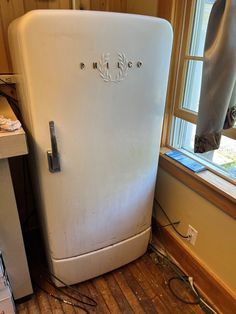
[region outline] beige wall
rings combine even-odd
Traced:
[[[216,207],[160,168],[158,174],[156,196],[162,206],[173,221],[182,221],[177,229],[186,235],[189,223],[199,232],[195,246],[190,245],[187,241],[182,239],[174,233],[170,227],[169,231],[176,237],[180,238],[184,243],[200,261],[211,269],[213,273],[231,289],[236,293],[236,224],[235,220]],[[154,214],[158,221],[165,224],[166,221],[158,210],[155,210]]]

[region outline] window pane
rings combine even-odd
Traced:
[[[189,55],[185,59],[185,72],[183,96],[181,102],[181,106],[183,109],[191,111],[197,115],[199,104],[201,85],[203,61],[199,60],[203,58],[194,58],[194,56],[203,57],[204,44],[209,16],[215,0],[196,0],[195,13],[191,38]],[[218,172],[236,181],[236,140],[222,135],[220,149],[202,154],[196,154],[193,152],[196,127],[195,125],[179,118],[173,117],[170,145],[177,149],[182,150],[190,156]]]
[[[183,99],[182,108],[190,110],[197,113],[198,112],[200,93],[201,86],[202,70],[203,62],[194,60],[195,61],[190,60],[192,61],[186,61],[187,63],[187,68],[185,84],[184,89],[184,94]]]
[[[215,0],[197,0],[196,2],[196,6],[193,25],[193,30],[191,38],[190,50],[189,54],[193,56],[203,56],[203,54],[205,39],[208,21],[211,10]]]
[[[200,0],[195,2],[196,4],[194,20],[190,48],[190,56],[203,56],[204,45],[208,21],[211,10],[215,0]],[[182,108],[187,109],[196,113],[198,112],[200,92],[201,86],[202,70],[203,62],[198,60],[191,60],[186,62],[187,64],[184,90],[184,94],[182,104]]]
[[[175,123],[173,124],[173,128],[172,132],[175,136],[172,137],[172,141],[171,145],[178,149],[182,149],[192,154],[194,158],[201,158],[200,163],[204,161],[211,167],[220,172],[224,175],[236,181],[236,140],[223,136],[222,135],[221,140],[220,149],[201,154],[196,154],[193,152],[194,146],[194,140],[196,128],[196,125],[193,124],[178,118],[175,118]]]

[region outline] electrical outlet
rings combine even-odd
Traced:
[[[8,84],[12,84],[16,83],[16,75],[10,75],[12,74],[7,75],[8,74],[4,75],[0,75],[0,84],[6,84],[4,83]]]
[[[195,229],[190,225],[189,225],[187,233],[188,239],[188,240],[190,243],[191,244],[194,246],[195,245],[198,234],[198,231]]]

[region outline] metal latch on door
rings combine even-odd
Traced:
[[[55,131],[55,126],[54,121],[50,121],[49,123],[49,127],[51,144],[51,150],[49,150],[47,151],[47,155],[48,161],[49,171],[53,173],[61,171],[59,155],[57,145],[57,143]]]

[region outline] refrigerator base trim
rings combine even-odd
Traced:
[[[136,259],[141,256],[146,252],[148,244],[150,239],[151,231],[151,227],[142,232],[130,238],[115,244],[99,250],[75,257],[61,260],[56,260],[52,258],[50,261],[51,267],[51,271],[60,279],[69,285],[78,283],[98,276],[113,270],[122,266]],[[63,285],[56,280],[54,280],[57,286],[61,286]]]

